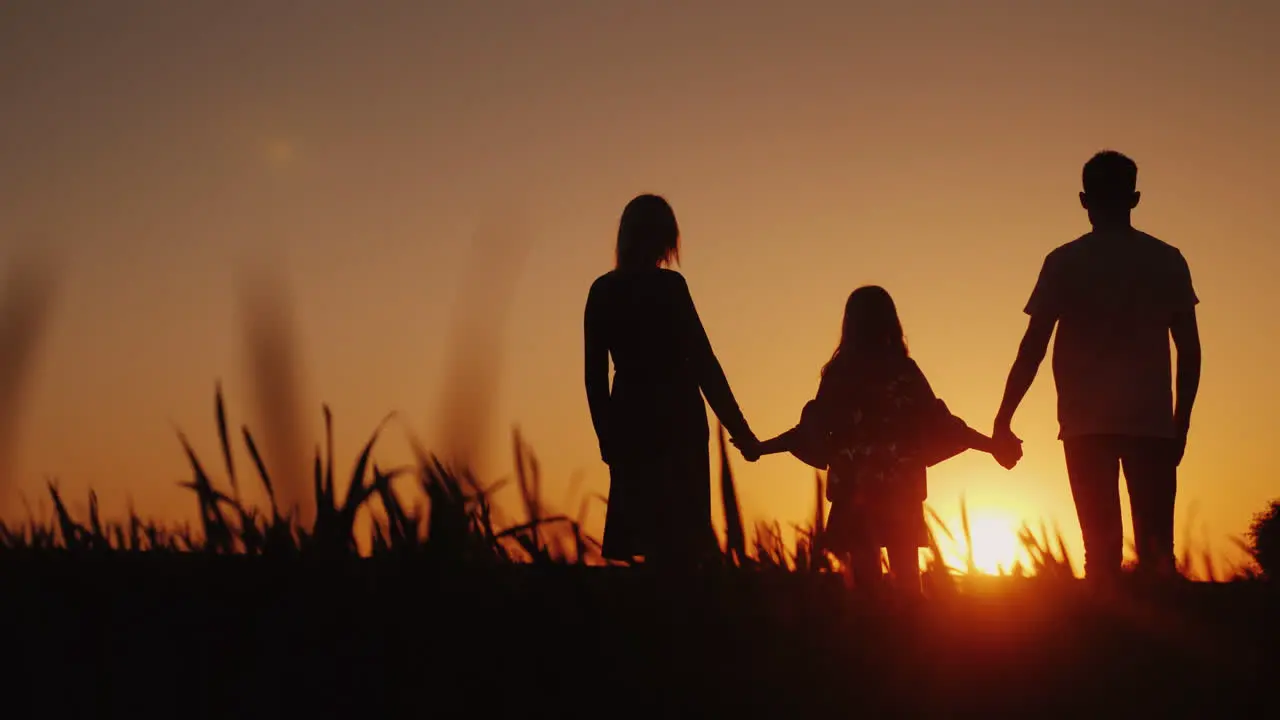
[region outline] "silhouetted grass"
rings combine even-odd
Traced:
[[[382,715],[401,697],[429,695],[433,704],[482,698],[489,710],[505,698],[578,701],[585,688],[609,688],[623,698],[662,697],[668,706],[765,711],[767,701],[795,708],[922,716],[977,712],[1114,708],[1128,692],[1143,709],[1214,707],[1259,691],[1250,684],[1276,636],[1261,583],[1197,583],[1212,595],[1169,589],[1161,599],[1076,599],[1073,561],[1057,528],[1020,529],[1027,557],[1001,579],[946,566],[940,544],[959,539],[932,513],[922,612],[849,594],[840,562],[825,551],[824,477],[814,476],[814,515],[787,544],[780,524],[759,525],[749,541],[742,526],[732,466],[720,432],[720,478],[726,523],[723,566],[670,575],[603,568],[598,543],[581,529],[590,497],[570,516],[547,507],[540,464],[517,430],[512,437],[517,498],[508,516],[493,499],[501,484],[483,485],[469,470],[438,459],[407,432],[415,461],[406,467],[384,467],[374,458],[394,415],[378,424],[349,464],[334,457],[332,413],[324,407],[325,439],[313,456],[311,482],[315,514],[307,524],[277,501],[276,484],[248,427],[233,431],[219,387],[214,408],[219,443],[215,471],[180,432],[177,440],[192,475],[183,485],[200,509],[195,526],[162,527],[131,512],[123,522],[105,521],[91,491],[86,518],[73,518],[56,484],[50,482],[51,516],[0,528],[0,574],[24,624],[12,642],[31,672],[77,656],[60,677],[73,684],[107,683],[112,692],[74,694],[117,707],[126,691],[154,695],[194,686],[227,704],[216,716],[242,716],[237,693],[293,693],[277,707],[286,714],[332,714],[343,698],[362,697],[360,709]],[[266,493],[262,508],[244,499],[254,482]],[[969,545],[967,509],[961,508],[961,538]],[[240,448],[250,457],[249,469],[234,463]]]
[[[417,555],[446,563],[586,563],[598,554],[598,543],[580,530],[584,504],[575,518],[545,512],[541,498],[541,473],[537,461],[517,432],[514,438],[518,486],[524,518],[501,526],[491,496],[496,487],[483,487],[466,468],[450,468],[410,437],[417,465],[384,469],[373,458],[375,447],[394,415],[387,416],[371,433],[348,472],[341,472],[334,457],[332,413],[324,406],[325,444],[314,453],[312,477],[313,520],[307,525],[300,521],[296,505],[285,511],[277,501],[277,486],[249,427],[242,427],[239,434],[269,505],[263,510],[244,501],[224,399],[220,385],[214,401],[221,459],[227,478],[217,482],[182,431],[177,436],[193,477],[180,485],[192,493],[199,509],[199,528],[165,528],[131,513],[125,523],[104,523],[99,518],[96,494],[90,492],[87,524],[72,518],[55,483],[48,484],[55,511],[52,521],[29,517],[26,523],[15,527],[0,523],[0,549],[81,552],[181,552],[223,555],[301,555],[333,558],[358,556],[357,517],[364,512],[373,516],[369,540],[374,554]]]
[[[0,523],[0,552],[136,553],[149,552],[353,558],[359,556],[358,516],[367,515],[369,555],[414,556],[442,564],[481,566],[521,564],[601,565],[599,542],[585,533],[582,525],[592,497],[585,498],[574,516],[549,511],[543,499],[541,470],[537,458],[517,431],[512,437],[519,516],[507,520],[492,498],[501,485],[484,486],[467,468],[453,467],[427,451],[412,433],[407,433],[416,460],[413,466],[384,468],[374,460],[376,446],[395,415],[386,416],[369,436],[348,471],[341,471],[334,456],[332,412],[323,406],[325,441],[313,457],[311,478],[313,517],[310,523],[301,522],[296,504],[285,510],[277,500],[278,487],[248,426],[240,426],[238,436],[252,463],[252,473],[268,499],[264,509],[244,500],[232,432],[220,384],[216,389],[214,413],[225,480],[216,480],[182,431],[177,436],[193,477],[180,485],[191,492],[198,506],[199,527],[168,527],[139,518],[132,510],[124,522],[104,522],[99,516],[97,495],[90,491],[87,523],[73,519],[55,483],[48,484],[54,510],[52,519],[31,518],[17,526]],[[740,570],[819,574],[840,572],[840,562],[827,551],[824,542],[826,509],[823,474],[815,474],[813,521],[793,528],[795,538],[789,549],[780,524],[758,524],[750,544],[744,531],[727,441],[720,427],[718,449],[725,533],[722,549],[726,565]],[[965,568],[951,568],[944,562],[939,537],[956,545],[957,539],[938,515],[929,508],[930,544],[921,582],[929,594],[948,594],[964,588],[968,580],[982,576],[973,557],[967,507],[962,497],[960,512]],[[1050,531],[1041,523],[1038,534],[1025,524],[1017,534],[1030,562],[1016,561],[1006,574],[1011,578],[1037,578],[1048,583],[1074,579],[1078,565],[1069,555],[1059,528]],[[1178,569],[1189,576],[1200,557],[1204,580],[1247,579],[1254,575],[1245,567],[1223,572],[1208,553],[1185,542]]]
[[[1280,577],[1280,500],[1273,500],[1265,509],[1254,516],[1249,530],[1247,543],[1242,543],[1245,549],[1254,560],[1264,575],[1272,579]]]

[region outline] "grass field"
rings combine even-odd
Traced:
[[[5,702],[15,718],[58,712],[69,718],[160,711],[178,716],[271,717],[361,712],[375,716],[488,714],[502,711],[639,716],[639,712],[812,715],[835,712],[917,717],[996,712],[1058,716],[1089,712],[1182,712],[1188,716],[1264,710],[1272,703],[1280,642],[1280,602],[1269,584],[1245,572],[1229,581],[1092,588],[1075,579],[1061,542],[1045,533],[1023,532],[1032,564],[1005,578],[966,574],[932,561],[924,572],[924,599],[870,594],[850,585],[822,549],[822,480],[816,480],[816,517],[789,549],[774,528],[744,529],[723,444],[721,479],[726,521],[724,562],[695,572],[604,566],[576,516],[551,514],[542,504],[537,461],[516,437],[516,481],[522,501],[520,517],[505,517],[490,500],[492,490],[415,444],[416,466],[384,469],[373,459],[380,426],[347,472],[339,472],[330,440],[314,459],[314,521],[304,527],[275,502],[271,480],[249,430],[232,435],[219,392],[217,410],[223,479],[181,438],[192,467],[191,491],[202,518],[196,527],[167,528],[135,517],[108,523],[91,496],[87,517],[75,518],[52,485],[53,517],[0,528],[0,557],[5,649],[12,659]],[[252,474],[270,499],[262,509],[241,500],[242,484]],[[232,463],[238,440],[254,461],[248,472]]]

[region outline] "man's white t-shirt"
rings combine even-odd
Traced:
[[[1065,439],[1083,435],[1108,434],[1174,438],[1177,434],[1174,421],[1170,341],[1170,328],[1175,314],[1191,311],[1198,303],[1187,262],[1178,249],[1147,234],[1133,230],[1091,232],[1049,253],[1024,312],[1033,317],[1051,317],[1058,322],[1052,362],[1058,397],[1059,437]]]

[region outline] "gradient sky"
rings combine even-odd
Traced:
[[[1088,230],[1076,198],[1081,163],[1104,146],[1127,152],[1140,164],[1138,226],[1182,248],[1199,292],[1206,367],[1178,497],[1179,543],[1189,527],[1221,549],[1277,491],[1277,262],[1280,78],[1280,6],[1270,2],[1155,0],[1148,2],[661,2],[568,0],[461,2],[11,2],[0,6],[0,263],[35,241],[58,250],[66,261],[63,290],[22,404],[17,488],[34,498],[52,475],[81,507],[91,485],[108,513],[121,514],[129,497],[143,513],[192,518],[193,502],[174,484],[188,475],[172,424],[179,424],[214,462],[213,382],[224,379],[234,421],[252,420],[235,291],[241,262],[271,258],[291,289],[302,340],[308,409],[318,431],[321,399],[334,406],[341,455],[353,458],[365,434],[392,408],[437,443],[454,298],[510,295],[484,468],[491,477],[510,468],[509,428],[518,422],[540,456],[551,501],[607,489],[582,391],[581,312],[589,283],[610,266],[617,215],[633,194],[658,191],[673,203],[683,228],[683,271],[746,417],[762,437],[790,428],[836,341],[843,299],[858,284],[881,283],[896,296],[913,352],[941,396],[975,427],[988,430],[1026,318],[1020,313],[1045,253]],[[931,504],[952,519],[963,491],[972,511],[995,523],[1057,518],[1075,551],[1080,545],[1057,432],[1047,363],[1015,421],[1027,454],[1012,473],[979,454],[952,460],[931,473]],[[811,471],[779,455],[751,466],[735,458],[747,518],[802,522],[811,514]],[[474,232],[499,221],[524,244],[518,276],[467,274]],[[408,457],[393,434],[381,457]],[[596,505],[588,528],[598,533],[604,513]]]

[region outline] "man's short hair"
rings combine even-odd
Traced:
[[[1137,174],[1138,170],[1136,163],[1130,158],[1119,152],[1112,150],[1105,150],[1094,155],[1083,167],[1082,182],[1084,192],[1088,195],[1100,198],[1126,198],[1136,191]]]

